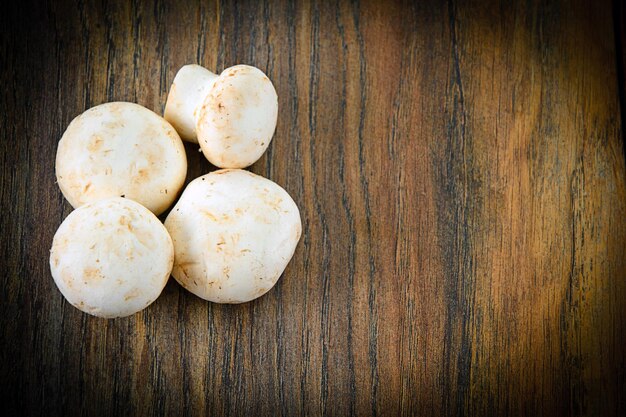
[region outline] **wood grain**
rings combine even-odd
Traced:
[[[6,415],[610,415],[626,415],[626,173],[618,92],[617,7],[608,2],[523,1],[505,2],[460,1],[386,2],[360,0],[327,2],[253,1],[224,2],[61,1],[40,3],[33,0],[2,5],[0,97],[1,181],[0,375]],[[146,310],[129,318],[108,321],[84,315],[63,300],[49,273],[48,256],[53,234],[71,210],[54,181],[55,145],[69,122],[88,107],[112,100],[133,101],[161,113],[170,83],[180,65],[198,63],[217,71],[240,62],[260,67],[274,81],[280,101],[278,128],[268,152],[250,169],[279,183],[293,196],[302,212],[304,234],[295,256],[274,290],[252,303],[233,306],[206,303],[171,281],[160,298]],[[188,144],[189,180],[214,169]]]

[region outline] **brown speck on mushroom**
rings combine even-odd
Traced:
[[[104,277],[100,271],[99,269],[93,268],[85,268],[83,271],[83,276],[84,276],[86,280],[95,281],[99,281]],[[85,281],[86,285],[87,281]]]
[[[141,169],[136,172],[138,173],[140,178],[147,178],[149,175],[149,170],[145,169]],[[153,162],[150,163],[153,164]]]
[[[212,221],[217,222],[219,221],[216,216],[212,213],[206,210],[202,210],[202,213],[208,218]]]
[[[102,145],[103,141],[101,137],[97,135],[92,135],[93,141],[89,143],[88,148],[89,151],[94,152],[98,151],[98,150]]]
[[[131,299],[135,298],[140,295],[140,293],[139,289],[135,288],[134,289],[126,293],[124,297],[124,301],[127,301]]]

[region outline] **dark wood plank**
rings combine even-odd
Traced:
[[[626,8],[622,1],[613,0],[613,15],[614,31],[617,59],[616,59],[620,105],[620,112],[622,124],[623,125],[626,118]],[[626,135],[623,129],[621,130],[624,154],[626,159]]]
[[[169,2],[61,1],[41,4],[32,0],[19,4],[2,4],[0,43],[0,98],[1,178],[0,375],[7,413],[31,415],[610,415],[626,415],[626,173],[619,103],[615,5],[608,2],[503,2],[455,1],[397,2],[357,1],[316,2],[264,1]],[[71,211],[53,180],[56,144],[70,120],[92,105],[115,100],[133,101],[161,113],[170,84],[179,66],[196,62],[217,71],[239,62],[258,66],[272,78],[281,104],[276,135],[266,155],[250,169],[285,186],[301,209],[305,233],[294,258],[276,287],[261,299],[241,306],[210,305],[170,282],[157,302],[136,316],[108,321],[84,315],[65,302],[52,281],[47,254],[56,228]],[[186,144],[190,180],[213,169],[192,146]]]

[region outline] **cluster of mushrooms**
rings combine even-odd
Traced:
[[[205,300],[221,303],[242,303],[260,297],[274,286],[292,257],[301,235],[302,226],[298,208],[288,193],[276,183],[242,169],[256,162],[268,147],[276,127],[278,109],[277,94],[269,78],[257,68],[240,64],[224,70],[219,76],[198,65],[186,65],[179,70],[170,89],[163,118],[142,106],[126,102],[107,103],[90,108],[72,121],[59,142],[56,158],[56,177],[63,195],[75,209],[62,223],[54,236],[50,257],[51,274],[62,295],[78,309],[96,316],[110,318],[132,315],[148,306],[159,296],[171,275],[185,288]],[[187,160],[181,139],[199,144],[201,151],[210,162],[221,169],[195,179],[188,184],[163,224],[157,217],[171,206],[181,192],[187,173]]]

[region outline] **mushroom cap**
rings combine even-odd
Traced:
[[[277,95],[272,83],[264,73],[255,67],[244,65],[236,65],[223,71],[213,85],[200,108],[196,125],[197,138],[205,157],[213,164],[222,168],[244,168],[256,162],[267,149],[276,128],[278,109]]]
[[[226,169],[213,172],[196,179],[189,184],[165,221],[165,226],[171,235],[175,250],[175,260],[172,274],[183,287],[205,300],[221,303],[243,303],[259,297],[271,289],[277,281],[293,255],[301,234],[302,227],[298,208],[287,192],[276,183],[247,171]]]
[[[153,213],[132,200],[116,197],[84,205],[71,213],[63,222],[54,236],[50,257],[50,268],[56,284],[63,295],[72,305],[86,313],[105,318],[123,317],[136,313],[151,304],[161,293],[170,275],[174,256],[172,241],[164,226]]]
[[[114,102],[95,106],[74,119],[70,124],[59,142],[56,158],[56,171],[57,181],[65,198],[76,208],[84,204],[116,196],[124,196],[140,203],[158,215],[168,208],[173,202],[184,183],[187,167],[186,157],[182,141],[172,126],[157,114],[139,105],[125,102]]]
[[[190,64],[180,68],[175,77],[169,91],[164,111],[164,117],[176,130],[182,139],[194,143],[198,143],[196,132],[196,124],[197,112],[208,94],[218,76],[200,65]]]

